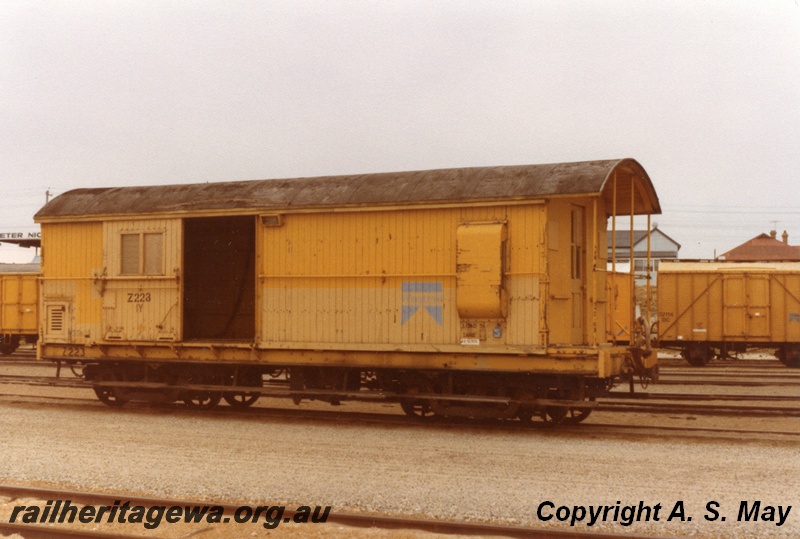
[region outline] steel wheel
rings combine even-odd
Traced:
[[[221,396],[230,406],[238,408],[245,408],[250,406],[258,400],[260,396],[260,392],[252,392],[242,393],[226,392]]]
[[[543,409],[540,414],[541,418],[547,426],[556,426],[564,422],[567,416],[569,410],[565,407],[549,406]]]
[[[570,408],[564,420],[565,423],[570,424],[576,424],[580,423],[586,419],[591,414],[592,410],[591,408]],[[593,401],[595,399],[589,399]]]
[[[432,418],[435,414],[432,409],[431,404],[429,399],[419,399],[407,398],[400,402],[402,409],[407,416],[419,419],[427,419]],[[432,388],[429,380],[425,378],[420,378],[411,385],[408,386],[404,394],[413,396],[422,393],[432,393]]]
[[[13,354],[19,346],[20,342],[20,338],[17,336],[11,336],[8,341],[4,344],[0,345],[0,353],[7,356]],[[4,339],[0,338],[0,340],[6,340]]]
[[[790,368],[800,368],[800,345],[793,345],[789,344],[784,346],[782,350],[779,351],[778,356],[781,362],[786,366]]]
[[[412,401],[407,401],[401,402],[401,408],[407,416],[422,419],[431,418],[434,414],[428,401],[423,399]]]
[[[531,425],[533,422],[533,418],[535,414],[536,410],[531,406],[520,405],[516,415],[520,422],[527,425]],[[522,401],[528,401],[533,400],[533,396],[530,392],[524,391],[517,395],[518,399]]]
[[[184,403],[189,407],[195,409],[210,409],[216,407],[219,403],[222,397],[221,392],[191,392],[186,395],[183,398]]]
[[[95,386],[94,391],[99,400],[105,404],[112,407],[121,407],[129,401],[123,388],[113,387],[101,387]],[[122,377],[115,371],[107,369],[102,369],[94,380],[102,382],[112,382],[121,381]]]
[[[691,345],[683,350],[683,355],[691,366],[705,366],[711,360],[712,356],[710,348],[705,345]]]
[[[222,395],[223,398],[230,406],[238,408],[245,408],[254,404],[259,398],[261,393],[257,391],[249,392],[224,392]],[[253,372],[240,375],[238,380],[236,381],[236,385],[259,387],[263,385],[262,376],[260,372]]]

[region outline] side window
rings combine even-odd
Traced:
[[[164,233],[143,233],[143,259],[142,267],[144,275],[164,275],[163,253]]]
[[[120,274],[125,275],[134,275],[139,274],[139,246],[140,234],[121,234],[121,265]]]
[[[120,261],[120,275],[164,275],[164,256],[163,252],[164,234],[160,232],[156,233],[148,232],[137,233],[123,232],[120,237],[121,252]]]

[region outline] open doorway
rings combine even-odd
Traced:
[[[184,220],[184,298],[183,303],[184,311],[183,332],[184,340],[253,340],[255,335],[255,216],[238,217],[189,218]]]

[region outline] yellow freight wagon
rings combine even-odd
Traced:
[[[660,346],[679,348],[690,364],[699,366],[708,363],[714,355],[725,356],[732,352],[742,352],[755,348],[772,348],[783,363],[791,367],[800,367],[800,263],[786,262],[743,263],[737,262],[681,262],[661,261],[658,272],[658,329]]]
[[[39,296],[39,273],[12,273],[0,272],[0,354],[9,355],[15,351],[23,340],[31,345],[37,341],[39,316],[38,310]]]
[[[88,378],[98,381],[98,397],[112,405],[152,392],[153,381],[166,385],[157,398],[180,399],[197,406],[215,405],[221,395],[232,404],[249,404],[265,376],[271,385],[285,384],[285,396],[330,400],[380,395],[398,400],[409,415],[529,416],[546,408],[553,417],[606,391],[614,380],[627,373],[652,374],[654,356],[606,343],[606,233],[609,217],[660,213],[657,195],[644,169],[632,159],[578,163],[441,170],[206,184],[73,190],[54,199],[37,214],[43,244],[42,357],[50,360],[81,359]],[[184,390],[191,385],[220,385],[220,392]]]

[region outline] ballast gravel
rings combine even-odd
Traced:
[[[362,512],[569,529],[569,521],[541,520],[536,511],[542,506],[543,515],[573,516],[576,507],[610,506],[606,519],[587,527],[586,521],[576,523],[577,530],[670,537],[735,538],[800,538],[800,441],[796,438],[762,440],[693,436],[604,435],[596,429],[488,429],[469,425],[379,424],[269,416],[219,415],[171,408],[82,406],[0,399],[0,429],[4,434],[0,450],[0,482],[188,499],[211,504],[215,501],[256,505],[332,506],[333,511]],[[225,537],[304,536],[312,530],[298,526],[265,530],[260,524],[225,527]],[[613,517],[617,507],[651,506],[651,518],[625,525]],[[758,501],[757,521],[737,522],[741,502],[751,511]],[[315,529],[319,536],[340,536],[337,527]],[[792,506],[783,524],[778,526],[778,507]],[[721,517],[710,521],[709,502]],[[661,506],[658,523],[652,517],[656,504]],[[683,513],[667,520],[677,506]],[[8,503],[0,518],[8,519]]]

